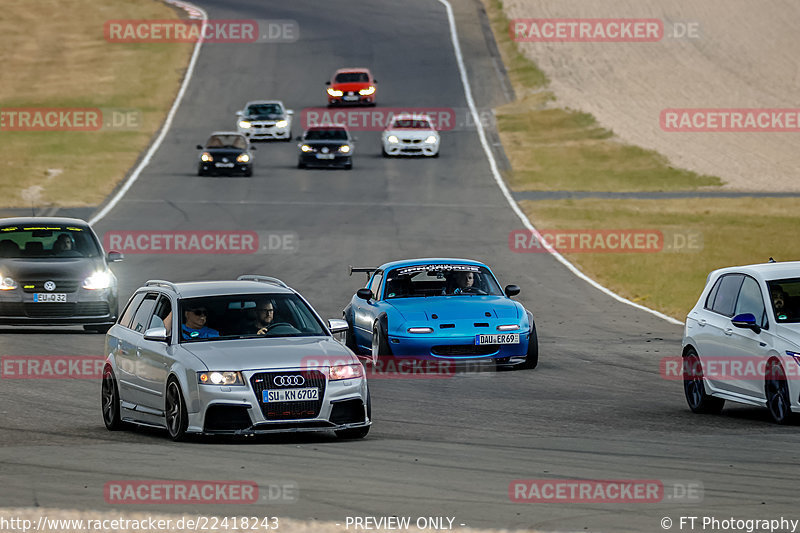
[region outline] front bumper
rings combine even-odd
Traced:
[[[393,355],[410,357],[419,356],[430,358],[453,360],[486,359],[507,359],[511,362],[520,357],[524,359],[527,355],[529,332],[521,332],[519,344],[487,345],[475,345],[475,335],[449,336],[435,337],[437,336],[423,334],[415,336],[397,336],[389,335],[389,346]]]
[[[0,293],[0,324],[5,325],[110,325],[117,321],[118,306],[116,293],[115,289],[88,290],[80,287],[73,292],[66,292],[67,301],[62,303],[44,303],[34,302],[34,294],[17,289]]]
[[[375,92],[371,95],[365,96],[360,95],[356,94],[345,94],[345,95],[336,97],[328,95],[328,106],[349,106],[376,105]]]
[[[439,153],[439,143],[427,143],[423,141],[415,142],[407,142],[389,143],[388,141],[384,141],[384,150],[387,154],[392,156],[409,155],[425,156],[432,157]]]
[[[300,370],[270,370],[243,371],[247,386],[225,387],[198,384],[196,402],[194,412],[189,413],[188,431],[194,433],[240,435],[294,432],[325,431],[346,429],[369,426],[371,422],[367,412],[367,386],[365,378],[336,381],[325,380],[322,400],[315,416],[293,418],[267,419],[263,405],[251,383],[252,376],[268,373],[296,373]],[[294,409],[293,402],[281,402],[288,409]]]
[[[291,137],[290,124],[283,128],[279,128],[274,125],[265,125],[256,123],[252,123],[251,128],[242,128],[237,126],[238,132],[253,140],[287,139]]]
[[[299,162],[308,167],[346,167],[352,165],[352,155],[345,155],[333,153],[333,159],[318,159],[316,153],[301,153],[299,156]]]
[[[233,163],[233,166],[216,166],[220,163],[210,162],[201,162],[199,165],[199,171],[204,174],[215,175],[230,175],[243,174],[251,171],[252,167],[252,163]],[[225,163],[221,163],[221,164],[225,165]]]

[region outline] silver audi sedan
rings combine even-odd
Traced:
[[[107,332],[102,387],[102,416],[109,431],[135,425],[166,428],[173,440],[181,440],[188,434],[216,434],[245,435],[265,433],[332,430],[341,438],[365,438],[371,425],[371,404],[364,369],[357,357],[333,336],[347,331],[347,323],[333,318],[325,323],[301,295],[276,278],[248,275],[232,281],[174,283],[153,279],[134,292],[116,324]]]

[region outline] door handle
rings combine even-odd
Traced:
[[[734,331],[730,328],[728,328],[724,330],[724,334],[728,336],[731,336],[733,332]]]
[[[767,343],[762,341],[760,341],[759,344],[760,347],[764,347],[767,346]]]

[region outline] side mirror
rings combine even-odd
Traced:
[[[236,116],[240,117],[243,116],[243,112],[241,111],[237,111],[236,114]]]
[[[286,110],[286,114],[289,115],[293,115],[294,113],[294,111],[292,110]]]
[[[349,325],[346,320],[340,319],[328,319],[328,327],[332,334],[344,333],[349,330]]]
[[[330,81],[326,81],[325,84],[326,85],[331,85],[331,82]]]
[[[295,140],[300,141],[302,140],[302,136],[297,136],[295,139]]]
[[[203,146],[199,144],[197,146],[196,144],[196,149],[201,150],[203,149]]]
[[[257,147],[251,144],[251,145],[248,146],[248,149],[253,151],[257,150]]]
[[[367,288],[362,288],[357,291],[356,296],[364,300],[369,301],[373,298],[373,294],[371,290]]]
[[[108,252],[107,257],[107,261],[110,263],[114,263],[123,261],[124,257],[124,256],[121,252],[113,251],[113,250]]]
[[[377,79],[374,79],[372,80],[373,84],[377,84],[378,83]]]
[[[163,342],[168,342],[168,338],[167,331],[165,327],[155,327],[147,330],[144,335],[144,340]]]
[[[516,285],[510,284],[512,285],[507,285],[504,290],[504,292],[509,298],[518,295],[520,292],[520,287]]]
[[[761,329],[760,326],[757,325],[755,316],[750,313],[743,313],[733,317],[731,320],[733,325],[739,328],[750,329],[756,333],[760,333]]]

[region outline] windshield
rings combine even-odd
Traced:
[[[280,105],[276,104],[258,104],[256,105],[252,105],[247,108],[246,114],[251,117],[257,117],[277,115],[282,115],[283,111]]]
[[[503,294],[498,283],[488,269],[482,266],[455,264],[442,264],[440,265],[422,265],[401,267],[390,271],[387,276],[384,294],[386,299],[416,297],[440,296],[499,295]]]
[[[306,132],[305,136],[305,140],[323,140],[344,141],[348,141],[348,135],[346,130],[342,128],[331,128],[329,129],[313,129]]]
[[[229,340],[247,338],[272,337],[293,337],[322,336],[326,335],[325,329],[305,302],[294,294],[248,294],[182,299],[180,305],[181,329],[180,342],[198,342],[212,340]]]
[[[0,227],[0,258],[89,258],[100,257],[102,253],[99,245],[88,227],[53,225],[31,225],[8,226]]]
[[[769,281],[768,284],[772,306],[777,322],[782,323],[800,323],[800,278],[794,278],[792,279],[786,279]]]
[[[232,135],[214,135],[210,137],[206,144],[206,148],[234,148],[244,150],[247,148],[247,142],[244,136],[230,134]]]
[[[394,121],[394,128],[401,129],[432,129],[430,124],[427,120],[423,119],[398,119]]]
[[[350,83],[365,82],[369,82],[369,77],[367,73],[363,72],[348,72],[346,73],[340,73],[336,75],[335,80],[336,83]]]

